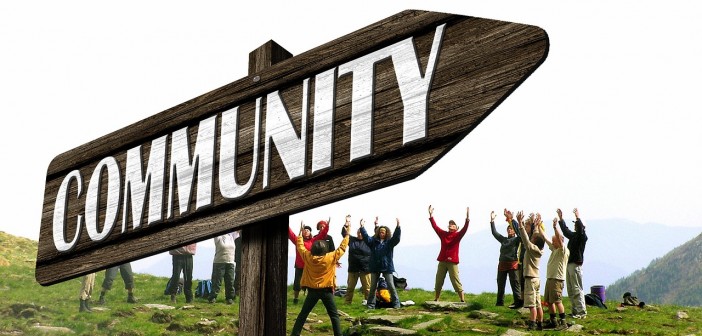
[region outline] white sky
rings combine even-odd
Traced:
[[[108,3],[91,1],[0,1],[0,96],[3,129],[0,133],[1,231],[38,240],[46,168],[57,155],[247,75],[248,53],[271,38],[296,55],[406,9],[420,9],[530,24],[542,27],[550,36],[550,51],[545,63],[491,115],[445,157],[423,175],[413,181],[291,216],[294,229],[302,219],[311,224],[324,217],[332,216],[332,233],[337,236],[344,214],[351,213],[355,220],[379,215],[383,224],[394,225],[395,216],[403,222],[403,244],[436,243],[427,222],[427,205],[434,204],[436,217],[442,227],[450,219],[463,220],[466,206],[472,207],[472,230],[488,229],[489,211],[505,208],[541,211],[549,219],[557,209],[579,207],[584,219],[625,218],[640,222],[657,222],[674,226],[702,226],[699,211],[702,200],[702,123],[699,82],[702,77],[702,8],[695,1],[597,1],[580,2],[568,1],[356,1],[341,3],[329,1],[249,1],[244,5],[231,1],[210,1],[205,4],[179,1],[129,1]]]

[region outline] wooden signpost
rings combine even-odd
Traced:
[[[57,156],[48,167],[36,267],[37,282],[48,285],[242,228],[243,243],[241,331],[250,334],[284,334],[288,215],[413,179],[437,161],[491,113],[512,92],[546,59],[549,43],[546,32],[535,26],[458,15],[421,11],[405,11],[294,57],[272,41],[251,53],[248,76]]]

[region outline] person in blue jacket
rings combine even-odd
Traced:
[[[371,252],[370,248],[363,239],[359,228],[356,236],[349,236],[348,253],[348,273],[347,290],[344,298],[346,304],[351,304],[353,299],[354,293],[358,280],[360,280],[362,293],[364,294],[362,304],[367,305],[366,297],[368,296],[370,287],[371,277],[369,267]],[[341,234],[345,237],[348,233],[346,228],[350,226],[351,215],[346,215],[346,223],[342,228]]]
[[[391,302],[394,308],[400,308],[400,301],[394,283],[393,271],[395,271],[393,261],[393,252],[394,248],[400,241],[401,234],[400,221],[396,218],[396,226],[394,234],[387,226],[378,226],[374,236],[370,237],[364,227],[365,221],[362,219],[360,223],[361,227],[361,233],[366,244],[370,247],[371,251],[370,265],[369,269],[371,274],[371,283],[369,293],[367,299],[367,307],[370,309],[375,309],[375,293],[381,273],[385,279],[391,296]]]

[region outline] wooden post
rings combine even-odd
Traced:
[[[271,218],[265,225],[247,225],[242,231],[242,243],[241,288],[239,316],[239,335],[286,335],[286,308],[288,233],[288,214]],[[271,40],[249,54],[249,76],[286,59],[291,58],[292,54]]]

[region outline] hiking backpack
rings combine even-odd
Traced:
[[[195,296],[198,297],[205,298],[209,298],[210,295],[212,291],[212,285],[211,280],[207,279],[209,280],[202,280],[198,281],[195,292]]]

